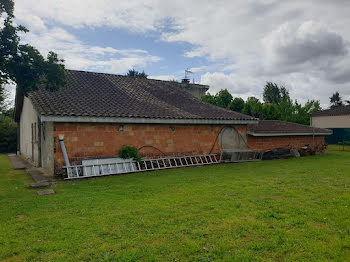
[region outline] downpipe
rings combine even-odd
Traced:
[[[73,175],[72,172],[71,167],[70,169],[70,164],[68,156],[64,142],[64,135],[59,135],[59,141],[63,155],[65,162],[65,164],[67,168],[67,173],[68,177],[71,177]]]

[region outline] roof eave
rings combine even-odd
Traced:
[[[193,119],[159,118],[151,118],[129,117],[99,117],[77,116],[48,116],[42,115],[40,118],[42,122],[87,122],[92,123],[90,122],[99,123],[123,123],[128,124],[126,123],[143,124],[227,124],[255,124],[259,121],[255,119]]]
[[[345,116],[350,115],[350,113],[340,113],[338,114],[334,113],[332,114],[323,114],[309,115],[312,117],[328,117],[341,116]]]
[[[312,135],[319,136],[332,135],[332,132],[326,133],[317,133],[309,132],[291,133],[292,132],[284,133],[259,133],[248,131],[247,133],[250,135],[258,137],[264,137],[281,136],[308,136]]]

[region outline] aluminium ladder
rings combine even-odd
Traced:
[[[64,167],[67,172],[67,177],[64,179],[72,179],[93,177],[117,174],[121,174],[165,169],[194,166],[207,165],[220,163],[220,159],[219,159],[217,154],[210,154],[206,155],[181,156],[175,157],[168,157],[152,159],[145,159],[138,162],[133,160],[123,162],[119,163],[97,164],[81,165],[70,166]]]

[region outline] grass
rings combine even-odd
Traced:
[[[295,159],[219,165],[193,168],[186,168],[109,177],[59,184],[52,187],[58,194],[43,196],[35,196],[36,191],[27,189],[29,179],[23,171],[13,171],[6,155],[0,155],[0,260],[5,261],[330,261],[350,261],[350,151],[342,151],[340,147],[333,147],[327,155]]]

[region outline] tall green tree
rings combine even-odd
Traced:
[[[259,118],[263,120],[275,120],[280,119],[281,114],[279,106],[276,104],[265,104],[267,103],[263,104],[261,108],[261,112],[259,112]]]
[[[134,77],[143,78],[147,78],[148,76],[144,71],[140,72],[134,69],[131,69],[127,72],[126,76]]]
[[[258,99],[254,97],[248,97],[247,101],[246,102],[242,111],[242,113],[258,118],[260,117],[262,110],[262,104],[259,99]]]
[[[220,107],[225,108],[229,108],[233,98],[232,96],[227,89],[223,89],[225,90],[220,90],[215,96],[215,104]]]
[[[21,43],[20,41],[19,32],[25,33],[29,31],[23,26],[17,25],[13,22],[14,16],[14,4],[13,0],[0,0],[0,16],[5,18],[0,30],[0,88],[3,89],[3,85],[7,83],[16,83],[18,87],[26,96],[29,92],[37,89],[39,84],[43,84],[47,90],[55,91],[66,84],[66,80],[63,61],[53,52],[49,52],[45,59],[36,48],[30,45]]]
[[[202,100],[203,101],[220,107],[225,108],[230,108],[230,107],[232,103],[232,96],[227,89],[223,89],[225,90],[220,90],[217,94],[213,95],[212,95],[209,93],[208,93],[201,98]]]
[[[318,100],[309,100],[303,105],[299,104],[297,100],[293,101],[290,96],[288,90],[284,87],[279,87],[276,85],[278,87],[280,96],[279,104],[274,102],[270,103],[262,103],[257,97],[250,97],[245,101],[241,98],[235,97],[237,98],[232,99],[232,95],[226,90],[221,90],[215,95],[207,94],[201,98],[205,102],[226,108],[265,120],[280,120],[309,125],[310,120],[309,115],[315,112],[321,111],[322,109]]]
[[[280,120],[289,121],[291,121],[291,117],[293,114],[295,110],[293,102],[291,98],[287,89],[283,87],[281,87],[280,90],[281,96],[281,100],[279,105],[280,115]]]
[[[331,97],[330,98],[331,107],[333,108],[334,107],[342,106],[343,104],[342,98],[341,97],[338,91],[334,93],[333,93]]]
[[[244,107],[245,101],[241,98],[237,97],[233,99],[229,107],[232,110],[238,112],[242,112],[242,111]]]
[[[210,94],[211,93],[207,93],[203,96],[202,96],[201,100],[207,103],[214,105],[216,105],[215,96]]]
[[[277,84],[271,82],[267,82],[264,88],[263,95],[263,99],[265,103],[278,104],[280,103],[281,99],[281,94],[280,89]],[[285,91],[285,88],[284,89]]]

